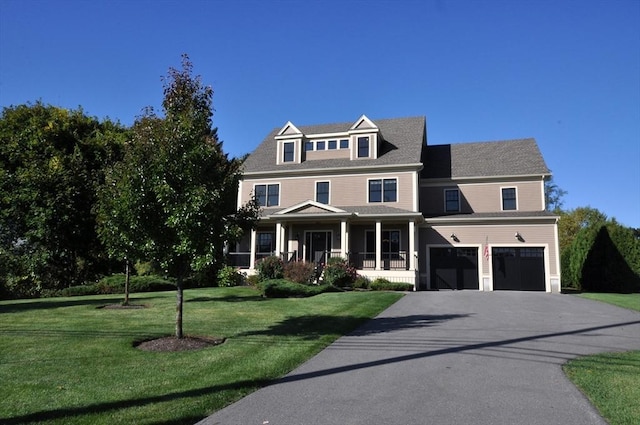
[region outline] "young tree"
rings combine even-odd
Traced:
[[[183,281],[188,275],[215,264],[221,258],[224,244],[240,237],[244,230],[254,226],[259,207],[254,200],[236,211],[236,196],[242,161],[231,159],[222,151],[222,142],[218,140],[216,129],[212,129],[212,89],[202,85],[200,77],[192,77],[192,65],[187,56],[183,54],[181,71],[170,67],[168,76],[164,81],[163,117],[158,117],[148,108],[132,128],[133,136],[128,145],[121,171],[113,174],[115,187],[124,179],[130,179],[122,187],[131,186],[131,190],[110,192],[121,211],[117,216],[124,218],[120,224],[116,219],[112,222],[105,216],[111,234],[122,233],[121,237],[114,236],[116,249],[122,254],[127,254],[126,246],[136,245],[145,256],[160,263],[168,274],[176,279],[177,292],[175,336],[183,338]]]
[[[544,188],[546,209],[549,211],[558,212],[562,211],[562,209],[564,202],[563,198],[568,192],[562,189],[554,182],[553,177],[549,177],[549,178],[545,180]]]

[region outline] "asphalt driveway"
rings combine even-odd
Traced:
[[[457,292],[421,292],[411,293],[353,333],[340,339],[277,383],[256,392],[202,421],[198,425],[317,425],[500,424],[560,424],[567,425],[606,424],[586,399],[564,376],[560,365],[577,356],[594,353],[640,349],[640,313],[568,295],[522,292],[492,292],[461,291]]]

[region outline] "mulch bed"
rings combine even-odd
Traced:
[[[225,342],[225,338],[219,338],[186,336],[182,338],[177,338],[174,336],[170,336],[141,342],[136,344],[137,348],[145,351],[166,352],[186,351],[191,350],[197,350],[219,345]]]

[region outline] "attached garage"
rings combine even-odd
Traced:
[[[493,276],[493,290],[500,290],[543,291],[545,291],[545,279],[544,248],[534,247],[493,247],[492,252]]]
[[[455,289],[459,290],[464,289],[479,289],[478,268],[478,248],[448,248],[430,248],[431,273],[430,280],[432,289]]]

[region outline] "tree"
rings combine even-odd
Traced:
[[[560,187],[554,182],[553,177],[549,177],[549,178],[545,180],[544,186],[545,192],[545,201],[546,207],[548,211],[558,212],[562,211],[562,207],[564,203],[563,197],[568,193]]]
[[[104,167],[118,158],[125,129],[109,120],[101,122],[85,115],[82,109],[69,110],[37,103],[4,108],[0,120],[0,265],[0,282],[11,296],[38,296],[42,291],[80,284],[97,277],[108,268],[103,248],[95,233],[95,217],[92,211],[96,187],[102,180]]]
[[[183,338],[183,283],[186,276],[219,263],[222,257],[224,244],[235,240],[256,223],[259,205],[253,200],[236,211],[237,186],[241,173],[242,160],[230,158],[224,153],[215,128],[212,128],[212,89],[202,85],[200,77],[192,77],[192,65],[187,56],[183,54],[181,71],[171,67],[164,81],[163,117],[158,117],[149,107],[132,127],[132,138],[125,148],[125,159],[110,176],[112,188],[103,190],[114,197],[113,203],[119,211],[113,221],[104,215],[102,225],[109,229],[103,231],[113,240],[112,247],[122,255],[134,252],[156,261],[176,280],[177,291],[175,337]],[[115,190],[119,185],[127,190]]]

